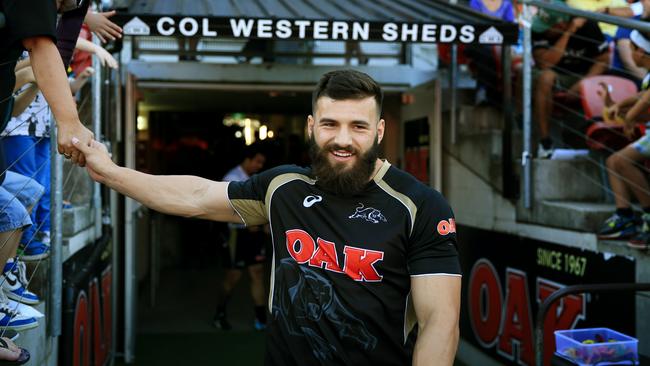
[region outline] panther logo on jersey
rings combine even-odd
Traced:
[[[377,209],[370,207],[364,207],[363,203],[359,203],[361,207],[357,207],[352,215],[349,216],[350,219],[362,218],[369,222],[376,224],[380,222],[387,222],[387,220],[383,214]]]

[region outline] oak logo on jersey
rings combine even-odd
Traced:
[[[380,282],[384,276],[379,274],[375,267],[376,263],[382,261],[384,257],[384,252],[372,250],[345,245],[343,250],[344,256],[344,265],[342,270],[340,267],[335,243],[319,238],[315,240],[312,236],[303,230],[298,229],[286,230],[286,246],[289,253],[296,262],[338,273],[344,273],[355,281],[370,282]]]
[[[359,203],[361,207],[357,207],[352,215],[349,216],[350,219],[360,218],[364,219],[369,222],[376,224],[380,222],[387,222],[387,220],[383,214],[377,209],[370,207],[364,207],[363,203]]]
[[[451,218],[447,220],[442,220],[438,223],[437,227],[437,231],[440,235],[444,236],[452,233],[456,233],[456,228],[455,219]]]

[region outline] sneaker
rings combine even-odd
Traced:
[[[39,231],[36,235],[37,240],[48,246],[51,244],[51,240],[50,231]]]
[[[637,235],[634,236],[627,244],[629,247],[641,250],[646,250],[649,248],[650,238],[650,214],[644,213],[642,216],[642,221],[643,223]]]
[[[262,322],[257,319],[255,319],[254,326],[255,330],[260,331],[264,331],[266,328],[266,324]]]
[[[38,322],[35,318],[24,315],[10,307],[8,300],[3,291],[0,291],[0,328],[12,329],[17,331],[35,328],[38,326]]]
[[[219,329],[224,330],[230,330],[233,328],[232,327],[226,318],[225,313],[217,313],[214,318],[213,323],[214,326]]]
[[[544,145],[539,144],[538,147],[537,154],[537,158],[540,159],[549,159],[552,157],[554,150],[552,147],[547,149],[542,146]]]
[[[598,239],[625,239],[633,237],[637,234],[637,219],[634,217],[624,217],[615,213],[605,221],[598,233]]]
[[[32,306],[28,305],[8,299],[8,303],[9,307],[20,313],[25,316],[32,317],[36,319],[40,319],[45,317],[45,315]]]
[[[6,293],[7,297],[13,300],[27,304],[37,304],[41,301],[38,296],[27,289],[28,282],[26,276],[26,267],[24,262],[20,261],[14,261],[12,257],[6,262],[2,275],[0,275],[0,281],[2,290]]]
[[[50,255],[50,247],[42,242],[34,240],[27,244],[20,243],[19,248],[19,258],[25,261],[34,261],[46,258]]]

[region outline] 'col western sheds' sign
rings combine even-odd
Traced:
[[[502,23],[488,24],[452,24],[384,22],[317,20],[244,18],[234,17],[184,17],[172,16],[130,15],[117,18],[116,22],[124,27],[124,35],[145,36],[209,37],[249,39],[289,40],[373,41],[396,42],[436,43],[462,43],[499,44],[517,42],[517,28],[515,24]]]

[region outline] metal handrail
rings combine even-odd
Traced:
[[[558,300],[568,295],[580,293],[595,293],[618,292],[629,292],[650,291],[650,283],[609,283],[607,284],[599,284],[579,285],[567,286],[552,293],[549,297],[544,300],[539,309],[537,315],[535,333],[536,337],[535,344],[535,348],[536,366],[543,366],[544,336],[544,322],[547,314],[551,306]]]
[[[537,7],[564,13],[574,16],[615,25],[631,29],[635,29],[646,32],[650,32],[650,22],[605,14],[592,11],[587,11],[574,8],[565,5],[536,0],[524,0],[523,3],[528,5],[532,5]]]

